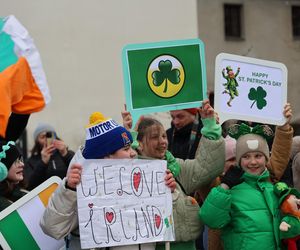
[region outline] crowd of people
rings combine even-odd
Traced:
[[[239,121],[228,127],[222,126],[218,123],[218,117],[208,99],[204,100],[201,107],[170,111],[171,127],[166,130],[160,121],[150,116],[142,116],[134,126],[131,115],[128,111],[122,111],[123,126],[97,112],[92,113],[86,127],[87,135],[92,127],[113,124],[104,135],[100,133],[91,141],[88,135],[82,146],[74,153],[60,137],[51,125],[42,123],[37,126],[33,134],[34,144],[29,158],[23,163],[21,151],[13,140],[1,139],[0,150],[0,212],[52,176],[59,176],[62,180],[51,198],[40,222],[41,227],[44,233],[56,239],[65,239],[68,249],[80,249],[80,238],[76,189],[81,180],[82,168],[81,159],[130,159],[165,160],[167,164],[164,180],[172,195],[175,241],[170,243],[170,250],[194,250],[275,249],[296,249],[299,244],[300,197],[297,191],[300,187],[299,167],[300,143],[299,136],[293,137],[293,128],[290,124],[292,113],[291,104],[286,104],[283,111],[286,123],[281,126],[276,126],[275,131],[267,125]],[[166,249],[163,241],[140,244],[109,247],[110,250],[142,249],[147,250]],[[298,219],[298,227],[290,222],[290,218],[283,223],[285,213],[281,206],[290,199],[297,213],[291,217]],[[290,186],[284,186],[283,180],[287,181]],[[287,171],[292,172],[288,177],[284,176]]]

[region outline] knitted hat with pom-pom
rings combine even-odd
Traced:
[[[90,117],[89,121],[89,125],[86,126],[86,139],[85,146],[83,152],[83,157],[86,159],[99,159],[109,155],[126,146],[130,145],[133,141],[130,132],[123,127],[118,124],[113,120],[104,117],[102,113],[98,112],[94,112]]]

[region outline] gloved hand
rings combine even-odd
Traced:
[[[243,180],[241,178],[244,173],[244,170],[243,172],[242,168],[235,166],[236,167],[231,167],[225,174],[225,175],[221,177],[221,183],[222,183],[226,184],[229,188],[233,188],[232,187],[237,185],[243,182]]]

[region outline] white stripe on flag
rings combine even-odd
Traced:
[[[64,244],[63,240],[58,241],[55,239],[44,234],[39,224],[45,209],[44,205],[40,199],[38,195],[18,209],[17,210],[17,211],[27,227],[32,236],[40,247],[44,250],[49,250],[58,249]]]

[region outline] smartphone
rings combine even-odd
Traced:
[[[56,137],[54,132],[47,132],[46,134],[47,142],[47,146],[51,145],[53,142],[53,141],[55,138]]]

